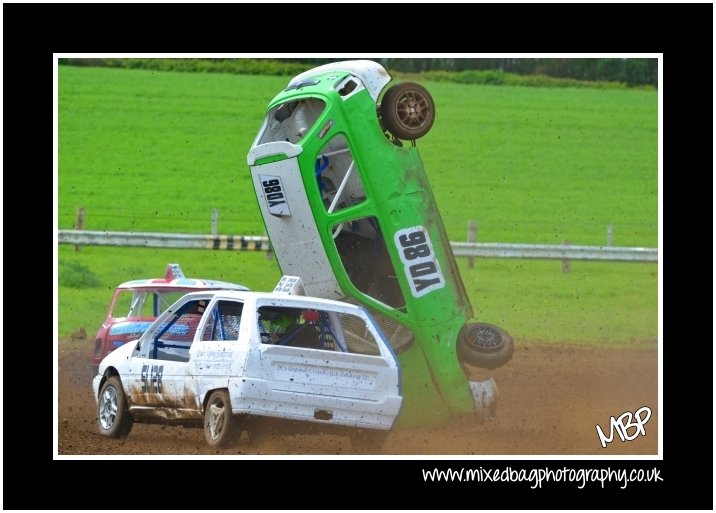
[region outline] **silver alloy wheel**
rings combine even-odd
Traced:
[[[103,429],[108,430],[112,427],[117,417],[118,405],[117,390],[111,386],[106,388],[100,399],[100,409],[99,418],[100,424]]]
[[[225,405],[210,404],[209,409],[210,413],[208,421],[208,426],[210,435],[213,440],[217,440],[220,436],[225,424]]]

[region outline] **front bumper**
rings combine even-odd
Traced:
[[[96,402],[98,402],[99,391],[100,383],[103,375],[97,374],[93,379],[92,383],[93,395]]]

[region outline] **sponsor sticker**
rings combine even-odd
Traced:
[[[332,119],[331,119],[323,126],[318,135],[318,136],[321,140],[334,124],[336,122]]]

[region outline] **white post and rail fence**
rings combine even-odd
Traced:
[[[631,247],[617,247],[611,245],[613,232],[611,224],[607,229],[607,245],[601,246],[570,245],[567,241],[559,245],[476,242],[477,224],[470,220],[468,227],[468,242],[450,242],[455,257],[468,257],[468,267],[472,267],[474,258],[562,260],[562,272],[569,272],[571,260],[626,262],[658,262],[658,252],[657,248]],[[214,211],[211,235],[144,232],[95,231],[62,229],[58,231],[58,243],[75,245],[76,249],[83,245],[98,246],[133,247],[183,249],[199,249],[249,251],[264,251],[271,255],[271,245],[267,236],[221,235],[217,233],[218,213]]]

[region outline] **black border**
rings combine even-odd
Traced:
[[[712,89],[712,6],[700,4],[442,4],[250,5],[208,4],[3,4],[5,143],[5,232],[8,240],[4,269],[12,299],[47,303],[44,292],[51,275],[49,237],[53,193],[49,187],[52,165],[52,52],[201,52],[359,53],[494,52],[638,52],[663,53],[664,129],[663,280],[664,314],[664,461],[467,461],[401,460],[389,461],[321,460],[243,461],[231,460],[53,461],[51,410],[46,376],[52,376],[52,322],[31,337],[17,327],[11,301],[7,301],[4,346],[4,509],[266,509],[613,509],[713,509],[711,473],[698,470],[714,451],[703,442],[712,435],[712,416],[703,414],[713,402],[712,348],[709,337],[698,337],[697,300],[687,302],[687,330],[681,329],[675,306],[677,298],[694,298],[690,288],[703,280],[691,251],[680,251],[679,241],[699,245],[698,239],[677,236],[684,226],[702,225],[698,196],[713,161],[700,155],[712,148],[713,125],[708,122]],[[577,489],[572,483],[531,490],[528,486],[425,483],[420,469],[476,466],[513,468],[566,467],[659,468],[664,481],[657,484],[631,484],[626,491],[616,487]],[[187,480],[184,488],[156,493],[142,485],[150,465],[154,474],[168,473]],[[14,198],[29,201],[35,223],[17,223]],[[345,487],[319,486],[331,475],[344,476]],[[11,280],[18,272],[31,276],[30,283]],[[27,351],[27,342],[48,347],[46,351]],[[321,12],[315,20],[305,19],[308,11]],[[38,323],[35,317],[20,321],[31,327]],[[40,242],[29,234],[43,232]],[[697,399],[693,410],[687,401]]]

